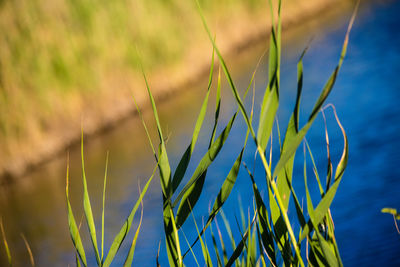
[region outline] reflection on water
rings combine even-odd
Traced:
[[[400,5],[399,1],[388,1],[368,4],[362,9],[352,32],[347,57],[334,90],[328,101],[334,103],[349,137],[350,153],[348,169],[333,204],[332,210],[340,251],[345,265],[400,265],[400,236],[396,233],[391,216],[380,214],[380,209],[385,206],[400,207],[400,171],[398,167],[400,160],[400,142],[398,136],[400,129],[400,107],[396,101],[400,96],[400,89],[397,74],[400,69],[400,37],[398,33]],[[26,266],[30,261],[19,233],[24,233],[29,241],[38,266],[65,265],[74,263],[74,255],[68,231],[65,202],[65,174],[66,156],[23,178],[18,184],[0,188],[0,212],[16,265]],[[106,199],[106,249],[138,196],[138,184],[143,185],[154,167],[154,161],[142,127],[138,119],[134,118],[114,130],[85,144],[85,160],[90,193],[96,221],[100,221],[101,194],[106,150],[110,151],[109,175]],[[345,21],[342,17],[333,27],[325,28],[305,27],[310,32],[301,38],[291,32],[284,42],[291,44],[283,48],[282,84],[279,120],[282,132],[284,129],[292,108],[296,86],[296,59],[310,38],[315,36],[304,62],[305,78],[300,123],[304,122],[318,94],[337,61],[345,30]],[[206,80],[201,87],[185,91],[159,107],[163,127],[170,137],[167,143],[171,165],[176,166],[178,157],[190,140],[191,131],[205,91]],[[143,266],[154,266],[158,243],[163,236],[160,186],[156,176],[144,201],[144,220],[136,251],[134,262]],[[205,186],[206,193],[198,201],[207,205],[196,207],[195,214],[198,218],[206,214],[209,202],[215,197],[217,188],[236,157],[237,144],[242,144],[243,121],[239,118],[225,147],[210,171]],[[71,182],[71,200],[77,220],[82,217],[81,200],[81,173],[79,147],[70,150]],[[307,138],[314,150],[320,168],[324,172],[326,154],[324,142],[322,118],[318,118]],[[233,72],[239,88],[245,88],[261,50],[257,50],[254,54],[241,61],[229,60],[230,65],[241,66]],[[226,204],[226,211],[235,209],[239,196],[246,208],[251,197],[251,188],[246,174],[242,171],[238,178],[235,192]],[[340,157],[343,140],[331,114],[327,112],[333,158],[336,163]],[[212,116],[210,111],[193,157],[195,161],[201,157],[207,145],[208,133]],[[224,87],[222,126],[235,109],[229,90]],[[263,61],[259,69],[256,81],[257,93],[256,102],[263,94],[267,67]],[[156,140],[154,124],[149,113],[144,113],[154,140]],[[249,164],[254,160],[251,145],[244,158]],[[295,169],[301,173],[302,156],[298,157]],[[294,185],[301,188],[303,178],[295,176]],[[3,249],[0,253],[0,265],[5,265],[6,258]],[[161,260],[166,261],[165,251],[161,245]],[[190,235],[193,226],[184,227],[185,233]],[[188,174],[192,172],[194,166],[189,166]],[[342,15],[349,18],[348,12]],[[125,247],[121,255],[127,252]]]

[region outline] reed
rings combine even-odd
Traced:
[[[254,97],[251,109],[245,107],[244,102],[253,84],[254,73],[244,94],[240,94],[231,76],[228,68],[208,27],[200,6],[197,0],[198,9],[205,29],[213,46],[212,61],[207,89],[193,132],[192,137],[175,170],[171,169],[164,136],[155,101],[144,71],[143,74],[158,133],[158,150],[154,146],[139,108],[134,100],[154,154],[156,166],[134,207],[111,245],[107,255],[103,252],[104,242],[104,193],[106,188],[107,166],[104,181],[102,220],[101,250],[99,251],[95,224],[93,219],[84,167],[83,146],[82,142],[82,171],[84,195],[83,202],[85,216],[96,260],[98,266],[109,266],[130,229],[135,214],[157,169],[158,168],[163,199],[163,221],[165,237],[165,246],[170,266],[184,266],[187,255],[192,255],[197,265],[238,266],[302,266],[306,264],[320,266],[343,266],[334,232],[334,225],[330,210],[331,204],[341,182],[347,165],[348,153],[347,137],[333,105],[324,106],[325,101],[332,90],[346,54],[349,35],[355,18],[358,3],[352,16],[346,33],[338,63],[322,90],[305,124],[301,128],[299,124],[300,103],[303,85],[303,58],[306,54],[307,47],[300,56],[297,67],[297,93],[295,105],[282,140],[278,131],[280,151],[275,165],[272,160],[272,144],[268,148],[276,121],[276,114],[279,108],[280,69],[281,57],[281,1],[278,1],[277,12],[270,1],[272,24],[269,46],[268,63],[268,80],[262,101],[257,129],[253,125],[253,115]],[[199,200],[209,169],[225,144],[236,121],[238,116],[242,116],[247,125],[246,134],[242,145],[237,148],[237,156],[216,196],[205,222],[200,229],[193,213],[195,205],[206,205]],[[205,116],[213,81],[215,54],[237,104],[237,109],[221,132],[217,135],[221,104],[221,71],[217,78],[214,124],[210,133],[207,151],[200,160],[192,174],[187,173]],[[335,166],[331,160],[329,146],[329,135],[325,127],[325,135],[328,154],[327,160],[328,171],[324,180],[320,177],[312,151],[306,139],[306,134],[320,112],[325,119],[324,110],[332,109],[337,123],[343,134],[344,144],[341,158]],[[247,171],[253,194],[253,206],[249,208],[247,216],[241,211],[241,224],[236,217],[236,224],[241,239],[235,239],[232,229],[234,222],[226,218],[222,210],[224,204],[231,194],[242,166]],[[76,251],[77,265],[88,266],[78,226],[75,220],[69,200],[68,191],[68,167],[66,191],[69,226],[71,237]],[[263,183],[257,182],[256,174],[248,168],[242,158],[249,139],[254,143],[257,155],[261,161],[259,168],[263,170]],[[318,203],[313,203],[308,185],[307,158],[311,160],[320,196]],[[302,206],[294,188],[292,182],[294,176],[303,176],[306,202],[306,207]],[[294,158],[303,143],[304,174],[294,173]],[[197,232],[197,237],[193,240],[188,240],[182,228],[188,221],[192,216]],[[228,249],[216,218],[221,216],[232,247],[232,253],[228,256]],[[131,265],[137,237],[141,225],[140,222],[125,261],[125,266]],[[291,202],[296,214],[295,218],[289,218],[288,213]],[[211,250],[207,243],[206,234],[211,235],[212,245]],[[194,248],[199,240],[201,251]],[[266,196],[262,196],[261,191],[266,192]],[[217,237],[212,229],[217,229]]]
[[[296,102],[283,139],[280,143],[280,151],[277,163],[273,165],[271,157],[268,161],[267,154],[272,155],[272,144],[269,151],[266,149],[273,131],[277,111],[279,107],[280,72],[281,50],[281,1],[278,1],[277,13],[270,0],[272,24],[269,47],[269,58],[268,81],[262,102],[257,130],[253,127],[252,117],[253,111],[245,108],[244,101],[253,82],[254,74],[243,96],[239,92],[203,16],[199,2],[197,3],[204,27],[214,48],[207,92],[189,145],[183,154],[175,171],[171,169],[155,102],[145,75],[144,77],[158,131],[160,145],[155,156],[158,166],[163,197],[163,213],[166,248],[170,266],[183,266],[186,255],[190,252],[198,259],[193,253],[195,244],[200,240],[204,263],[208,266],[213,266],[210,251],[204,241],[203,235],[211,225],[232,191],[241,166],[244,165],[250,177],[249,181],[252,185],[255,202],[253,217],[248,216],[248,220],[238,244],[230,233],[234,252],[228,257],[224,249],[222,258],[214,234],[211,230],[212,239],[218,266],[230,266],[235,263],[240,266],[270,265],[301,266],[308,265],[343,266],[334,234],[334,226],[330,211],[330,207],[347,166],[348,152],[347,136],[339,120],[333,105],[324,106],[325,101],[332,90],[346,54],[349,35],[356,15],[357,5],[348,26],[338,63],[322,90],[305,124],[301,128],[299,124],[300,102],[303,84],[303,65],[302,61],[307,49],[302,53],[298,62],[298,73]],[[247,124],[247,132],[243,144],[217,196],[203,228],[184,254],[182,254],[182,227],[198,203],[209,168],[224,145],[239,113]],[[220,76],[218,77],[217,96],[214,125],[210,134],[208,150],[197,164],[194,173],[185,179],[187,169],[203,122],[213,76],[214,52],[217,56],[221,67],[238,107],[220,134],[216,134],[220,107]],[[306,140],[306,135],[319,113],[331,106],[337,122],[343,134],[344,144],[342,155],[337,165],[333,166],[329,152],[329,138],[327,129],[326,134],[328,156],[328,171],[324,184],[319,176],[312,152]],[[297,151],[303,142],[305,195],[307,206],[303,208],[292,185],[294,160]],[[249,137],[253,141],[265,175],[265,184],[256,183],[255,174],[247,168],[242,158]],[[308,184],[306,157],[311,159],[320,195],[319,201],[316,205],[312,202]],[[287,216],[290,202],[294,204],[297,218],[291,219]],[[267,191],[267,196],[263,198],[260,189]],[[234,222],[228,221],[224,224],[227,227]],[[221,247],[226,247],[220,237]],[[299,230],[295,233],[294,226],[298,226]]]

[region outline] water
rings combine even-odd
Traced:
[[[392,216],[380,213],[381,208],[388,206],[400,209],[400,139],[400,106],[396,103],[400,96],[400,84],[397,79],[400,68],[400,37],[398,33],[400,5],[398,1],[382,1],[365,4],[357,19],[351,34],[348,54],[334,89],[327,102],[335,104],[339,116],[348,136],[350,153],[348,167],[332,206],[332,214],[335,222],[337,239],[344,264],[348,266],[396,266],[400,265],[400,235],[396,232]],[[29,261],[20,233],[24,233],[31,246],[37,266],[72,265],[74,256],[68,231],[65,202],[65,176],[66,156],[27,176],[17,183],[0,190],[0,211],[16,267],[28,265]],[[139,121],[135,117],[115,130],[85,144],[85,159],[90,193],[96,221],[100,222],[101,193],[106,151],[110,151],[109,176],[106,199],[106,249],[138,196],[138,181],[143,186],[154,166],[150,149]],[[308,26],[300,32],[310,31],[301,39],[298,32],[286,33],[282,71],[282,82],[280,111],[278,116],[280,127],[283,132],[293,106],[296,88],[296,60],[310,38],[315,37],[304,60],[304,90],[300,123],[304,123],[320,90],[337,62],[346,27],[345,21],[349,18],[349,11],[335,20],[325,20],[320,27]],[[205,82],[199,88],[188,91],[159,106],[163,127],[170,136],[167,146],[171,163],[175,168],[180,155],[188,143],[204,91]],[[154,266],[158,243],[163,237],[161,193],[157,176],[144,200],[144,220],[133,262],[143,266]],[[239,118],[223,150],[210,170],[205,185],[205,190],[194,213],[199,222],[207,213],[208,207],[238,154],[243,141],[243,120]],[[251,203],[251,187],[245,171],[241,170],[234,191],[225,206],[227,216],[239,215],[237,208],[239,200],[245,208]],[[71,199],[77,221],[82,216],[79,147],[70,150],[71,178]],[[323,121],[321,115],[307,136],[323,176],[326,157]],[[232,72],[239,89],[245,87],[261,51],[257,50],[254,54],[240,61],[229,59],[228,65],[240,66]],[[332,157],[335,164],[339,160],[343,143],[341,134],[330,111],[327,111]],[[205,151],[212,120],[210,111],[192,159],[197,162]],[[236,108],[229,91],[225,86],[223,93],[223,105],[221,127],[228,120]],[[266,69],[265,58],[260,66],[256,80],[258,101],[264,89]],[[302,179],[301,172],[302,156],[299,150],[295,167],[294,186],[301,192]],[[254,163],[251,144],[243,160],[250,166]],[[162,243],[160,255],[161,265],[166,265],[165,247]],[[193,226],[189,223],[183,229],[188,236],[192,236]],[[0,265],[5,265],[6,261],[4,250],[1,244]],[[149,125],[154,125],[148,112],[145,116]],[[152,126],[153,140],[156,140],[155,130]],[[190,165],[188,174],[193,172],[194,166]],[[87,249],[91,245],[85,235]],[[317,189],[310,181],[311,190]],[[124,247],[121,256],[127,251]]]

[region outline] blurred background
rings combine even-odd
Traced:
[[[106,250],[138,196],[138,184],[143,186],[154,168],[154,160],[139,119],[134,116],[132,93],[144,108],[148,105],[139,62],[143,64],[156,97],[163,128],[170,136],[167,146],[171,163],[174,167],[189,142],[202,99],[206,92],[208,68],[212,50],[193,1],[163,0],[114,0],[67,0],[39,1],[1,0],[0,5],[0,180],[0,211],[15,266],[29,266],[29,257],[20,233],[25,235],[31,247],[37,266],[73,265],[75,257],[68,230],[65,197],[66,150],[70,153],[71,199],[77,221],[82,215],[80,149],[75,145],[80,139],[81,124],[85,133],[85,160],[90,193],[96,222],[100,222],[101,196],[106,154],[110,150],[109,176],[106,199]],[[400,208],[400,172],[398,166],[400,159],[400,109],[396,101],[400,96],[400,85],[396,78],[400,69],[399,2],[394,0],[363,0],[350,37],[348,53],[334,89],[327,101],[335,105],[349,139],[350,152],[348,168],[333,203],[332,210],[340,252],[345,265],[366,266],[399,266],[400,236],[396,231],[392,217],[379,212],[385,206]],[[304,60],[304,92],[300,124],[305,122],[312,105],[337,62],[348,22],[355,2],[335,0],[287,1],[283,3],[283,36],[280,108],[278,119],[283,133],[295,100],[297,59],[311,40],[310,48]],[[202,0],[201,5],[218,43],[226,58],[238,88],[245,89],[259,59],[267,47],[270,17],[267,1],[222,0],[214,1]],[[140,266],[154,266],[159,241],[163,242],[161,189],[156,176],[144,201],[144,222],[133,261]],[[242,143],[244,123],[240,118],[224,148],[209,173],[204,192],[194,212],[198,219],[207,214],[208,206],[217,193],[214,183],[221,184],[236,156],[228,148]],[[321,116],[307,136],[321,170],[326,168],[324,125]],[[241,170],[236,187],[225,208],[232,211],[240,201],[245,208],[250,205],[251,187],[245,171]],[[343,140],[332,114],[327,112],[333,161],[339,161]],[[267,59],[263,57],[256,76],[256,108],[259,108],[267,77]],[[222,126],[237,108],[225,83],[222,98]],[[205,151],[213,115],[210,111],[193,158],[197,162]],[[145,117],[155,141],[156,135],[151,114],[145,111]],[[0,266],[7,263],[4,247],[0,244]],[[123,247],[115,266],[121,265],[128,248]],[[168,264],[162,242],[160,256],[162,266]],[[253,154],[249,148],[243,160],[252,163]],[[193,225],[188,225],[183,231],[193,232]],[[89,254],[91,264],[96,263],[93,254]],[[89,248],[90,240],[85,236],[85,246]],[[193,172],[194,166],[189,166],[188,173]]]

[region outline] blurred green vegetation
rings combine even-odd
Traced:
[[[151,73],[173,66],[178,63],[194,49],[201,47],[200,42],[207,43],[195,6],[194,1],[168,0],[61,0],[43,1],[1,0],[0,6],[0,115],[0,158],[14,149],[12,145],[28,139],[32,142],[43,139],[43,134],[57,128],[68,126],[68,121],[79,119],[76,115],[89,105],[96,105],[96,99],[105,98],[103,92],[113,93],[119,91],[119,80],[127,78],[129,84],[131,80],[139,71],[136,48],[140,53],[145,69]],[[260,6],[266,5],[266,1],[256,0],[222,0],[218,1],[204,0],[201,3],[209,20],[219,25],[233,20],[239,14],[249,14],[260,13]]]

